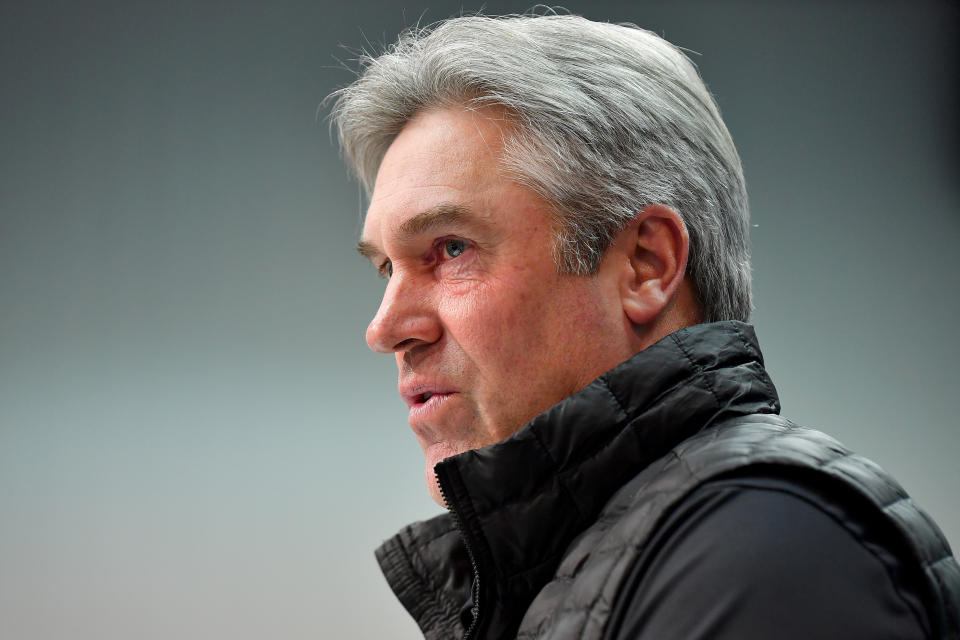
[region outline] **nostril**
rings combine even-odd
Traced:
[[[414,346],[412,345],[418,341],[414,338],[409,338],[397,343],[394,347],[394,351],[403,351],[409,347]]]

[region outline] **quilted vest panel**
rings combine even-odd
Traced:
[[[611,498],[595,523],[571,544],[554,577],[540,592],[524,616],[517,638],[527,639],[601,639],[623,581],[662,517],[689,493],[708,480],[754,465],[769,465],[808,469],[825,475],[852,488],[883,513],[901,533],[924,572],[932,599],[927,602],[930,620],[937,638],[960,640],[960,569],[941,531],[896,482],[875,463],[853,453],[824,433],[798,426],[776,415],[757,415],[739,418],[706,430],[684,442],[645,469]]]

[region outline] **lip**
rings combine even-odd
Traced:
[[[437,393],[432,395],[424,401],[415,403],[409,407],[409,411],[408,416],[410,424],[413,425],[427,421],[436,414],[439,410],[453,394],[451,393]]]
[[[418,380],[400,384],[398,389],[401,396],[409,408],[429,403],[433,396],[451,395],[455,391],[444,383]]]
[[[399,385],[400,395],[408,406],[410,423],[413,424],[427,419],[443,405],[456,392],[443,383],[437,382],[415,381],[413,382]]]

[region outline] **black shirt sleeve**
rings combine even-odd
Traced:
[[[899,550],[896,539],[861,508],[833,498],[829,491],[814,489],[784,479],[745,476],[709,482],[690,494],[660,525],[628,575],[616,601],[606,634],[607,640],[787,639],[928,638],[929,626],[910,560]]]

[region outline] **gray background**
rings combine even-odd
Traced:
[[[456,3],[378,3],[361,0],[334,7],[319,2],[221,3],[2,2],[0,14],[0,638],[416,638],[415,628],[389,594],[372,559],[371,548],[406,522],[437,513],[422,485],[421,454],[406,425],[391,358],[368,353],[362,335],[384,285],[354,252],[362,205],[357,186],[342,167],[317,106],[328,92],[351,77],[339,64],[354,48],[393,40],[401,27],[458,13]],[[788,416],[825,429],[891,470],[959,545],[957,395],[960,215],[956,2],[842,3],[567,3],[570,9],[593,18],[637,22],[692,50],[740,149],[752,197],[757,330]],[[488,2],[487,12],[524,11],[529,5]]]

